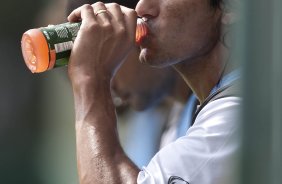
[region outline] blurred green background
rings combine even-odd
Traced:
[[[74,184],[78,183],[77,179],[76,168],[73,102],[70,85],[66,73],[66,67],[40,74],[32,74],[25,66],[21,53],[20,42],[22,34],[27,30],[32,28],[44,26],[51,24],[61,23],[66,21],[65,9],[67,0],[53,0],[45,1],[41,0],[9,1],[1,1],[0,12],[1,16],[0,23],[0,80],[1,82],[0,93],[0,184]]]

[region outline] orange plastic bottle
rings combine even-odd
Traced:
[[[81,23],[65,23],[63,24],[55,25],[51,25],[47,27],[38,28],[29,30],[24,33],[22,37],[21,44],[22,52],[25,63],[32,73],[38,73],[46,71],[56,67],[62,66],[66,66],[68,63],[68,59],[70,55],[73,44],[79,30]],[[144,36],[147,34],[147,28],[144,23],[142,19],[137,19],[136,38],[136,43],[139,44]]]

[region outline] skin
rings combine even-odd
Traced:
[[[84,184],[89,183],[135,183],[138,172],[138,168],[126,157],[119,142],[116,127],[116,123],[115,108],[111,99],[110,86],[111,79],[121,61],[133,47],[135,38],[136,16],[136,11],[125,8],[121,9],[121,7],[115,4],[108,5],[109,13],[103,13],[96,17],[94,13],[101,9],[106,9],[105,5],[101,3],[95,3],[93,6],[85,5],[73,11],[68,18],[71,21],[75,21],[82,20],[82,24],[74,45],[70,59],[68,71],[73,88],[76,116],[76,123],[77,161],[80,183]],[[84,61],[83,66],[80,61]]]
[[[139,16],[148,17],[147,23],[149,26],[149,36],[145,39],[141,45],[141,51],[140,58],[141,62],[156,66],[162,66],[173,65],[197,96],[200,102],[203,102],[208,95],[211,89],[217,82],[222,73],[224,66],[224,60],[219,60],[222,56],[224,47],[218,42],[220,35],[220,31],[221,11],[210,7],[209,1],[204,0],[196,1],[192,0],[188,1],[184,0],[173,1],[152,1],[142,0],[137,4],[136,11],[138,12]]]
[[[201,102],[207,97],[212,87],[216,84],[223,72],[228,51],[219,40],[220,34],[220,22],[222,14],[219,9],[212,9],[207,0],[168,0],[141,0],[136,7],[136,11],[113,4],[96,3],[91,6],[85,5],[73,11],[68,18],[70,22],[82,20],[82,25],[74,45],[70,59],[68,70],[73,89],[75,103],[77,156],[80,184],[99,183],[135,183],[139,170],[127,157],[124,153],[119,142],[117,134],[115,108],[111,98],[110,85],[112,79],[123,60],[134,46],[137,12],[139,16],[148,18],[149,36],[145,38],[141,45],[140,59],[145,63],[159,67],[171,65],[175,68],[194,91]],[[107,13],[103,13],[96,16],[94,13],[101,9],[107,9]]]
[[[135,110],[142,111],[160,103],[160,102],[165,100],[169,103],[174,100],[177,100],[184,103],[191,92],[188,87],[185,83],[182,78],[180,78],[176,71],[174,71],[172,67],[168,67],[160,69],[147,66],[138,62],[139,53],[139,49],[134,49],[129,55],[126,60],[119,69],[114,77],[112,81],[111,87],[113,96],[117,96],[121,98],[124,105],[126,104]]]
[[[155,105],[157,105],[164,100],[169,103],[174,100],[176,100],[185,103],[187,99],[188,95],[190,95],[191,91],[187,86],[183,80],[172,67],[168,67],[160,69],[154,68],[140,63],[139,60],[140,49],[136,45],[131,51],[126,58],[126,59],[113,78],[111,84],[112,96],[122,99],[122,105],[128,105],[135,110],[139,111],[143,111]],[[93,0],[70,0],[67,5],[68,5],[68,12],[86,3],[93,3],[97,1]],[[114,1],[119,2],[126,6],[135,7],[138,1],[127,1],[121,0],[123,1]]]

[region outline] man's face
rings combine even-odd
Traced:
[[[142,17],[148,18],[147,23],[149,30],[149,34],[145,38],[141,44],[141,51],[140,58],[141,62],[145,62],[155,66],[164,66],[174,64],[184,60],[192,61],[196,58],[203,56],[209,52],[218,40],[220,32],[220,20],[221,14],[220,10],[213,9],[210,5],[208,0],[140,0],[136,8],[138,15]]]
[[[132,107],[133,109],[141,111],[146,109],[157,103],[165,97],[169,93],[175,82],[175,78],[176,74],[174,70],[170,67],[163,69],[159,69],[150,67],[140,63],[138,60],[139,51],[135,51],[131,52],[129,56],[117,72],[112,82],[112,90],[114,97],[120,97],[124,103]]]

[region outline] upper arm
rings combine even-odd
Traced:
[[[228,97],[210,102],[199,114],[193,126],[188,130],[187,134],[176,141],[163,148],[139,174],[138,181],[140,183],[168,183],[173,177],[177,179],[181,178],[188,183],[200,183],[211,184],[230,183],[229,179],[234,175],[234,171],[237,161],[236,161],[239,145],[238,135],[239,121],[238,117],[240,108],[240,99],[235,97]]]

